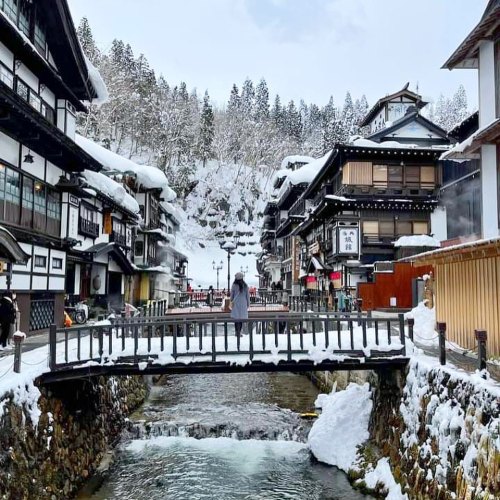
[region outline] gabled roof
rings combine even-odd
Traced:
[[[447,134],[459,142],[465,141],[464,140],[479,129],[479,111],[475,111],[452,129]]]
[[[409,82],[401,89],[397,92],[379,99],[375,105],[371,109],[360,124],[360,128],[368,125],[387,102],[402,96],[407,97],[415,102],[415,104],[419,109],[424,107],[428,103],[425,101],[423,101],[420,95],[408,90]]]
[[[444,64],[442,67],[451,70],[455,68],[478,68],[477,54],[480,42],[485,39],[498,39],[498,29],[500,25],[500,0],[490,0],[480,21],[469,34]]]
[[[409,113],[397,120],[389,127],[384,128],[368,136],[366,138],[380,143],[385,136],[392,140],[391,134],[395,133],[399,129],[414,121],[418,123],[439,137],[449,142],[448,135],[446,131],[423,116],[416,111]]]
[[[121,248],[114,242],[108,243],[103,242],[94,245],[88,248],[81,253],[86,253],[96,255],[103,255],[107,254],[111,256],[122,270],[125,275],[130,275],[134,274],[134,270],[133,266]]]
[[[12,263],[19,264],[25,264],[29,260],[30,256],[24,252],[25,251],[21,248],[16,239],[8,230],[1,226],[0,227],[0,259],[5,260]]]

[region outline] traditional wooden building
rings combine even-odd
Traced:
[[[63,315],[67,251],[72,245],[65,237],[67,220],[63,217],[62,205],[69,202],[69,193],[58,186],[59,180],[85,170],[97,171],[102,167],[74,142],[76,112],[86,110],[82,102],[98,98],[96,82],[89,73],[85,59],[79,45],[66,0],[32,2],[27,0],[11,1],[0,1],[0,223],[17,239],[29,258],[26,264],[13,264],[11,289],[16,292],[21,315],[21,329],[26,332],[42,329],[54,322],[61,323]],[[0,278],[0,290],[7,287],[6,276]]]

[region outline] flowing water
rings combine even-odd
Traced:
[[[94,499],[147,500],[171,499],[180,500],[284,499],[309,500],[344,499],[355,500],[368,497],[352,489],[345,475],[336,468],[323,465],[312,459],[305,444],[311,423],[299,417],[299,413],[311,411],[318,391],[306,377],[287,373],[267,374],[248,374],[188,375],[169,376],[162,384],[154,386],[148,399],[139,412],[132,416],[128,430],[124,434],[108,477],[98,490],[89,495],[83,494],[78,498]]]

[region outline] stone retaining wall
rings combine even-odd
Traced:
[[[481,382],[478,376],[471,377],[438,368],[432,368],[418,361],[412,361],[405,374],[400,371],[315,373],[313,377],[322,389],[330,391],[336,381],[338,390],[345,388],[351,382],[363,383],[367,381],[372,385],[374,408],[370,424],[371,439],[368,448],[373,462],[374,448],[379,457],[389,457],[394,476],[410,499],[434,500],[447,499],[467,500],[500,498],[500,399],[495,389]]]
[[[142,377],[125,377],[101,378],[69,382],[39,387],[41,394],[37,405],[41,413],[37,427],[33,426],[28,411],[12,403],[12,395],[7,395],[0,403],[4,414],[0,419],[0,497],[7,499],[49,499],[54,500],[71,498],[98,466],[105,452],[118,437],[125,424],[125,418],[145,400],[148,390]]]

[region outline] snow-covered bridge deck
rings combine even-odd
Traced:
[[[50,371],[41,377],[48,382],[100,375],[274,371],[293,371],[370,369],[405,366],[407,360],[404,316],[381,318],[361,317],[331,313],[305,313],[267,312],[252,314],[244,327],[245,334],[240,338],[234,335],[234,322],[225,314],[204,314],[121,320],[93,326],[59,330],[52,326],[50,333],[49,358]]]

